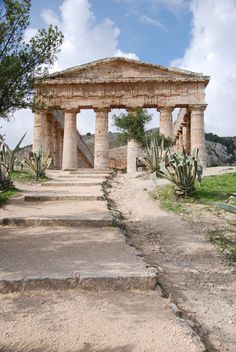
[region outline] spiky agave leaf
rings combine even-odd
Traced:
[[[25,164],[27,169],[30,174],[34,176],[36,180],[45,176],[45,173],[46,171],[49,167],[52,161],[52,159],[49,155],[49,153],[45,158],[43,155],[42,149],[31,156],[31,157],[25,160]]]

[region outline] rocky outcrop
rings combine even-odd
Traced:
[[[230,162],[231,160],[231,155],[229,155],[227,151],[227,147],[220,143],[213,142],[209,141],[206,141],[206,145],[208,158],[208,166],[213,166],[224,165]]]

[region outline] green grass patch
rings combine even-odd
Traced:
[[[27,183],[32,181],[32,179],[27,172],[23,171],[20,171],[16,170],[12,172],[11,177],[12,180],[15,181],[22,183]]]
[[[160,201],[161,207],[165,209],[176,213],[180,213],[188,211],[186,205],[191,204],[209,204],[215,202],[223,202],[229,198],[231,194],[236,192],[236,173],[229,173],[229,174],[213,176],[208,176],[203,178],[203,181],[201,187],[196,181],[195,192],[185,198],[177,198],[174,193],[174,187],[172,184],[157,187],[152,196]]]
[[[220,231],[212,231],[210,232],[209,233],[209,241],[215,245],[231,260],[235,262],[236,262],[236,234],[233,236],[227,237]]]
[[[230,173],[228,174],[212,176],[208,176],[203,178],[202,186],[196,185],[196,191],[189,198],[200,203],[219,202],[225,201],[229,198],[232,193],[236,192],[236,173]]]
[[[31,183],[35,181],[36,183],[35,178],[34,178],[28,173],[25,171],[14,170],[11,176],[11,178],[12,180],[17,182],[24,183]],[[41,178],[37,181],[40,182],[44,182],[49,180],[51,179],[46,176],[43,178]]]
[[[0,192],[0,206],[1,206],[5,205],[9,198],[15,195],[21,191],[14,187],[13,187],[11,188],[10,189],[6,191]]]
[[[160,204],[161,207],[166,210],[174,212],[178,214],[182,213],[184,209],[183,203],[182,200],[176,200],[176,197],[174,193],[174,186],[172,185],[164,185],[166,186],[157,187],[155,191],[152,194],[153,198],[159,200]]]

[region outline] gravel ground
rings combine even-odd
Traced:
[[[194,321],[195,325],[208,347],[208,351],[236,352],[236,266],[232,263],[209,242],[207,236],[208,230],[218,227],[224,228],[226,217],[224,211],[207,213],[202,207],[192,209],[194,216],[186,218],[169,213],[160,209],[158,202],[153,200],[148,192],[154,189],[154,183],[148,178],[135,175],[118,175],[107,190],[111,205],[123,215],[123,219],[118,220],[125,229],[128,243],[132,245],[143,254],[145,261],[159,269],[159,280],[167,295],[171,295],[172,299],[183,312]],[[236,168],[220,167],[206,170],[205,174],[220,174],[236,170]]]

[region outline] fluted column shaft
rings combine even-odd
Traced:
[[[159,131],[161,135],[162,134],[166,137],[173,139],[173,122],[172,115],[173,107],[164,107],[157,109],[160,113],[160,127]]]
[[[185,124],[182,128],[183,145],[186,155],[187,153],[187,132]]]
[[[179,150],[179,135],[178,135],[175,141],[174,150],[174,152],[178,152]]]
[[[62,169],[65,170],[72,170],[77,169],[77,137],[76,120],[76,116],[78,111],[74,111],[70,110],[71,111],[65,111],[64,116],[64,130],[63,151],[63,156]]]
[[[96,113],[95,134],[95,138],[94,159],[94,168],[97,169],[108,169],[109,167],[109,146],[108,125],[108,115],[109,109],[105,108],[101,109],[95,109]]]
[[[53,118],[52,117],[51,124],[51,140],[52,150],[51,154],[53,161],[53,168],[56,169],[57,169],[57,145],[58,141],[57,130],[57,123],[55,119]]]
[[[192,153],[194,149],[198,148],[199,150],[199,158],[203,163],[205,166],[207,163],[207,156],[205,142],[204,120],[204,111],[206,107],[206,105],[201,105],[197,106],[190,106],[191,116],[191,153]]]
[[[62,128],[60,128],[59,131],[59,169],[62,169],[62,165],[63,149],[63,140],[64,132]]]
[[[46,145],[46,141],[44,133],[45,133],[45,127],[47,123],[47,112],[45,111],[37,111],[34,115],[34,122],[33,141],[33,152],[37,152],[41,150],[44,152],[45,152]]]
[[[52,116],[49,114],[47,114],[47,115],[44,133],[45,133],[45,150],[46,154],[52,156],[53,143],[52,142],[52,126],[51,128],[52,122]]]
[[[179,133],[179,151],[182,152],[183,148],[183,129],[181,129],[181,131]]]
[[[190,155],[191,153],[191,137],[190,122],[190,118],[188,118],[186,122],[186,151],[187,155]]]

